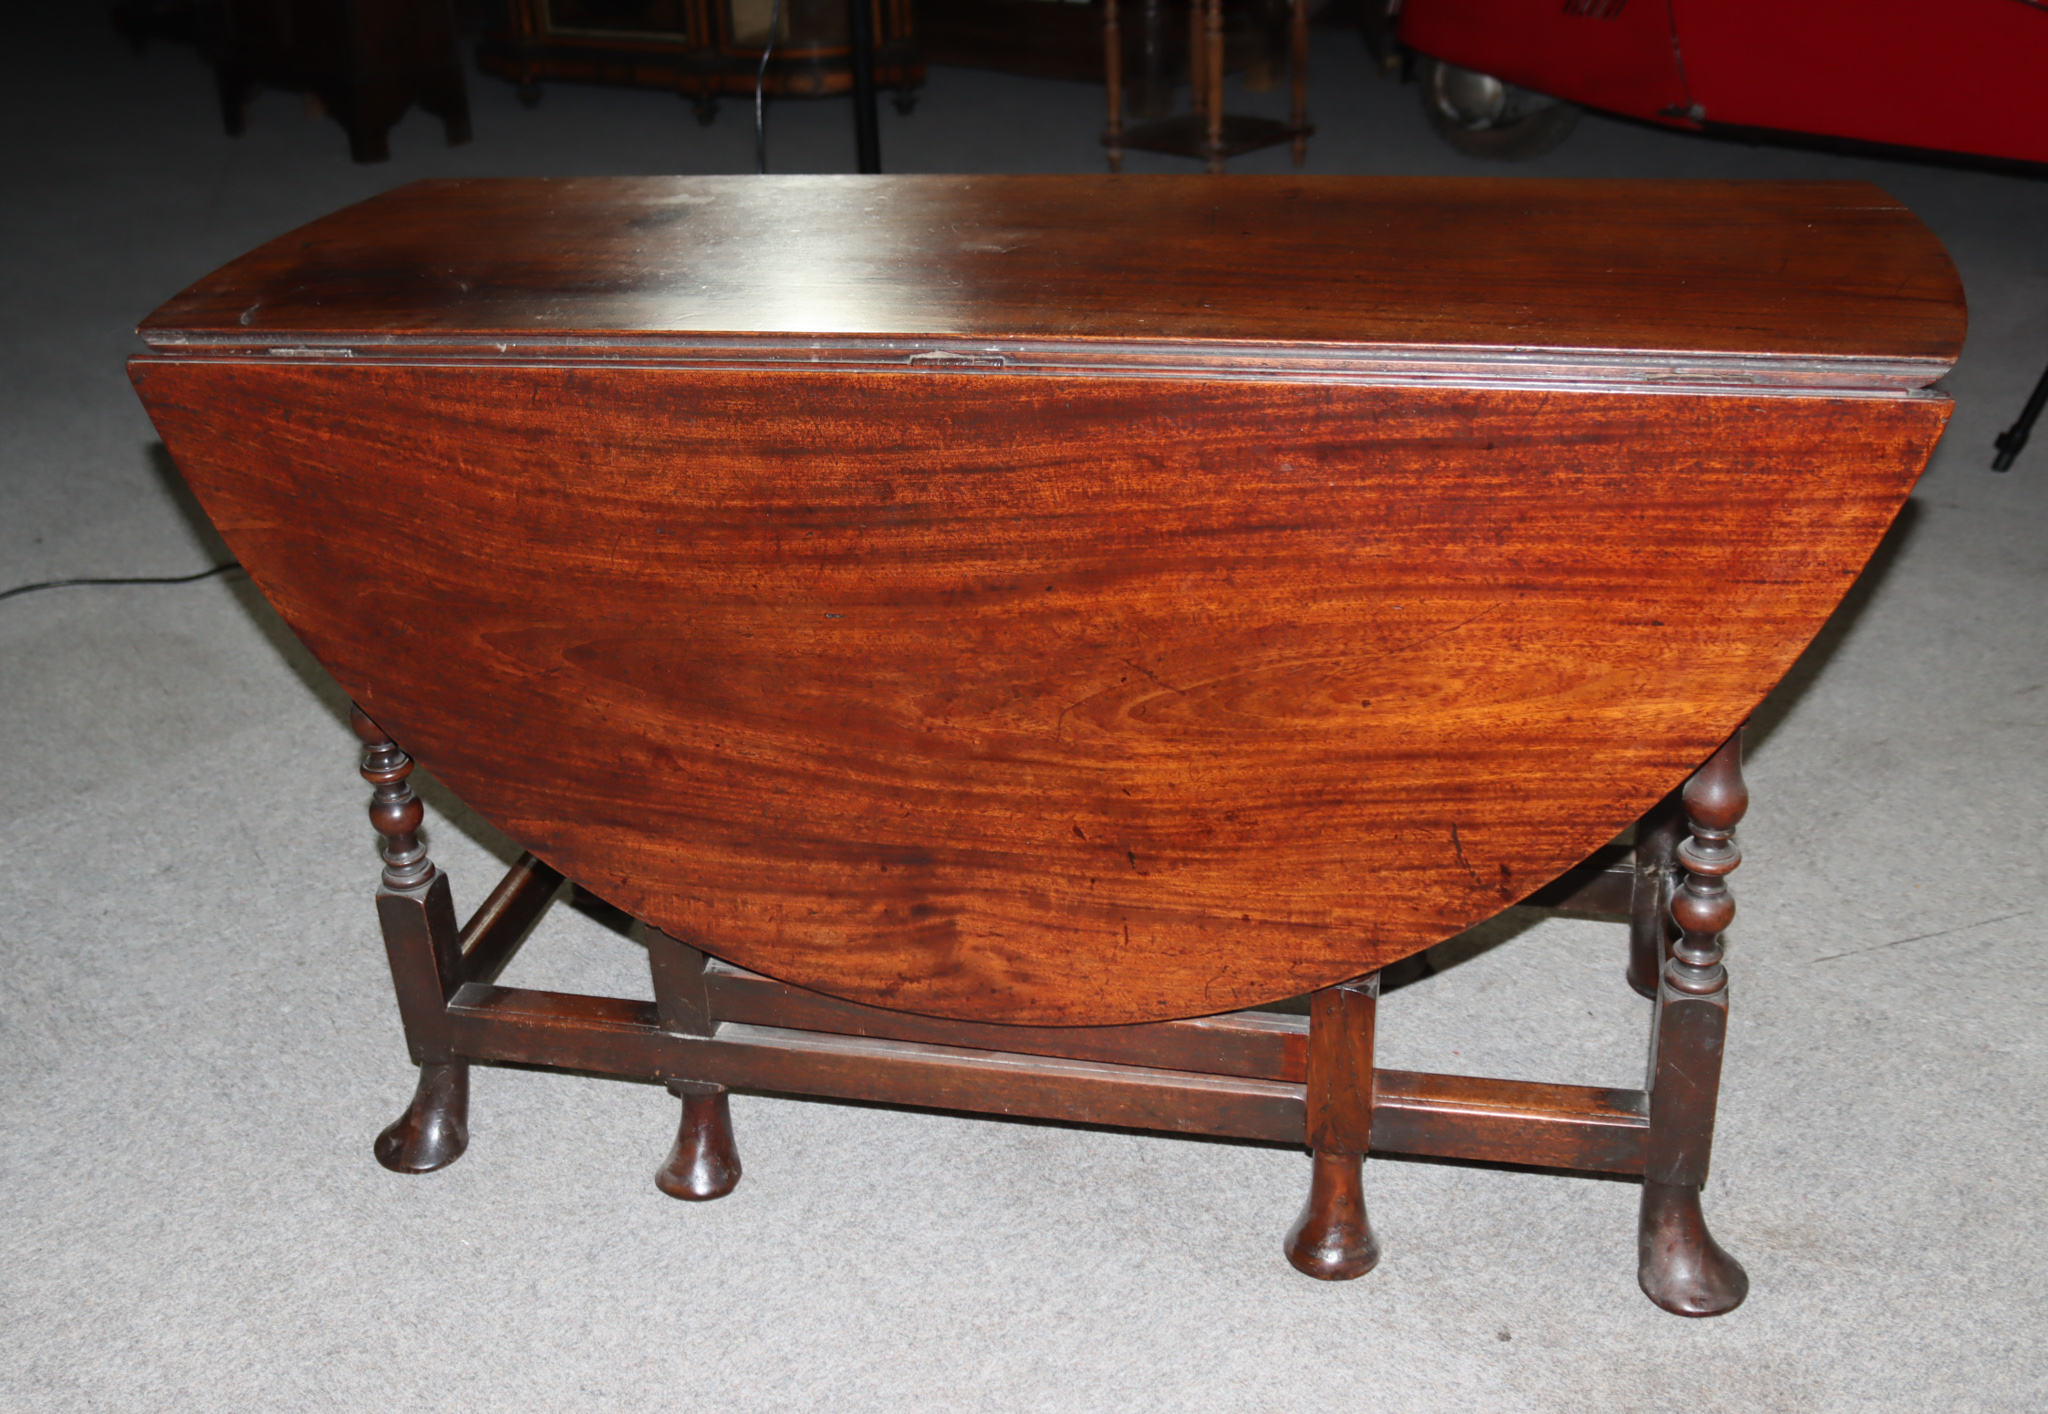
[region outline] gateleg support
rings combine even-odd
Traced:
[[[1629,924],[1629,954],[1625,976],[1629,987],[1640,995],[1654,1001],[1672,937],[1671,907],[1677,846],[1685,834],[1685,816],[1679,795],[1676,791],[1638,821],[1633,854],[1633,879]]]
[[[667,1082],[669,1090],[683,1103],[677,1137],[668,1157],[656,1175],[656,1186],[669,1196],[689,1201],[705,1201],[725,1196],[734,1189],[743,1173],[731,1124],[728,1092],[722,1084],[672,1076]],[[706,957],[702,951],[650,926],[646,937],[657,1007],[663,1030],[679,1035],[710,1038],[715,1028],[705,976]]]
[[[1322,1280],[1349,1280],[1366,1274],[1379,1262],[1380,1248],[1368,1216],[1363,1193],[1363,1157],[1369,1151],[1374,1089],[1374,1041],[1379,974],[1321,990],[1312,998],[1305,1095],[1307,1112],[1306,1138],[1313,1162],[1310,1195],[1283,1245],[1288,1261],[1299,1271]]]
[[[1682,795],[1688,834],[1676,851],[1682,877],[1671,906],[1679,936],[1662,968],[1653,1025],[1649,1081],[1650,1121],[1638,1237],[1639,1285],[1656,1305],[1680,1315],[1709,1316],[1735,1309],[1748,1293],[1748,1274],[1712,1239],[1699,1198],[1708,1176],[1727,1019],[1728,987],[1722,936],[1736,912],[1725,878],[1741,863],[1733,833],[1749,802],[1740,766],[1741,734],[1738,730],[1692,778]]]

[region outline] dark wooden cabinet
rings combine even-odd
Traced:
[[[232,136],[243,132],[247,103],[259,87],[278,88],[310,94],[347,130],[352,158],[363,163],[388,159],[388,131],[414,103],[441,120],[450,145],[467,141],[472,133],[450,0],[221,0],[197,8],[196,35],[214,66],[225,127]]]
[[[914,0],[919,49],[928,62],[1038,77],[1099,83],[1105,75],[1104,0]],[[1123,85],[1135,118],[1160,118],[1170,113],[1175,89],[1188,83],[1190,0],[1119,0],[1123,33]],[[1225,71],[1245,75],[1248,87],[1261,91],[1277,84],[1288,58],[1290,12],[1287,0],[1225,0]]]
[[[776,97],[809,97],[847,94],[854,87],[847,0],[510,0],[502,16],[485,27],[476,52],[481,70],[514,81],[529,106],[539,101],[543,81],[560,80],[670,89],[693,99],[700,121],[712,122],[720,94],[752,94],[772,27],[775,38],[762,79],[764,93]],[[895,91],[898,109],[908,111],[925,72],[914,42],[911,0],[874,0],[875,81]]]
[[[1104,73],[1103,0],[1072,3],[1068,0],[914,0],[921,53],[932,63],[1080,82],[1101,82]],[[1185,66],[1185,54],[1176,47],[1170,57]],[[1162,55],[1159,67],[1166,69],[1170,61]],[[1175,36],[1169,42],[1180,44],[1183,37]]]

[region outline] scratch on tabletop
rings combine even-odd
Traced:
[[[1457,824],[1453,822],[1451,826],[1451,839],[1458,861],[1477,887],[1482,884],[1480,877],[1465,855]]]

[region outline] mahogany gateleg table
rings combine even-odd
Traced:
[[[1640,1175],[1639,1282],[1657,1305],[1692,1316],[1732,1309],[1748,1282],[1702,1219],[1728,996],[1722,944],[1743,807],[1738,730],[1840,602],[1921,473],[1950,410],[1937,389],[1965,328],[1958,276],[1926,228],[1870,185],[1184,176],[468,180],[411,184],[289,233],[192,286],[148,319],[131,375],[170,453],[256,585],[353,700],[385,863],[377,904],[419,1090],[375,1150],[387,1168],[426,1172],[463,1152],[469,1066],[511,1062],[662,1081],[682,1100],[681,1132],[657,1182],[678,1198],[717,1198],[739,1179],[728,1086],[1296,1143],[1313,1154],[1309,1200],[1284,1249],[1312,1277],[1357,1277],[1378,1260],[1360,1177],[1368,1150]],[[1372,1055],[1378,971],[1519,902],[1626,919],[1630,985],[1655,999],[1649,1074],[1640,1091],[1384,1071]],[[567,879],[645,924],[654,1002],[504,988],[495,979]],[[530,851],[461,926],[406,779],[416,760]],[[1312,993],[1308,1017],[1260,1009]]]

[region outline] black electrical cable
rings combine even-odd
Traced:
[[[195,582],[241,568],[238,562],[231,561],[189,575],[175,576],[70,578],[24,584],[0,592],[0,601],[35,592],[65,587],[117,585],[171,585]]]
[[[755,139],[758,174],[767,174],[767,162],[765,138],[764,97],[765,75],[778,35],[781,0],[773,0],[766,44],[757,71],[754,98]]]

